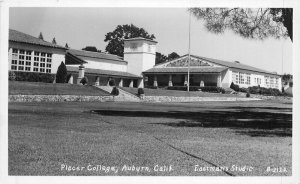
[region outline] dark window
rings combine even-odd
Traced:
[[[17,70],[17,66],[13,65],[11,66],[11,70]]]

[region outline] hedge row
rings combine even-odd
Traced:
[[[200,86],[190,86],[189,89],[191,91],[201,91],[205,92],[220,93],[225,93],[225,90],[223,88],[214,86],[198,87]],[[176,90],[187,91],[187,86],[170,86],[172,87],[167,87],[167,90]]]
[[[9,71],[9,80],[21,81],[38,82],[51,83],[53,82],[55,78],[55,74],[43,73],[31,72],[13,71]]]
[[[241,92],[253,94],[257,94],[271,96],[280,96],[284,95],[281,91],[275,88],[266,88],[258,86],[254,86],[246,88],[239,88],[239,85],[237,85],[233,83],[231,83],[230,88],[238,92]]]

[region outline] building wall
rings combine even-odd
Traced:
[[[143,58],[144,60],[143,54],[127,54],[125,55],[124,53],[124,58],[127,62],[128,60],[127,72],[130,73],[137,75],[141,75],[141,71],[143,70]]]
[[[276,88],[280,90],[281,90],[282,85],[281,82],[281,78],[279,75],[273,74],[275,75],[263,73],[259,72],[243,70],[239,69],[230,69],[231,73],[231,75],[229,72],[230,79],[229,81],[233,82],[241,87],[248,88],[246,87],[252,86],[256,86],[260,85],[261,87],[270,88]],[[235,75],[236,73],[249,74],[250,76],[250,84],[246,84],[245,82],[246,78],[244,75],[244,83],[236,82],[236,81],[233,77],[234,73]],[[277,80],[277,85],[276,82],[276,78]],[[266,82],[266,78],[268,79]],[[273,82],[270,81],[273,80]]]
[[[30,44],[21,43],[13,42],[9,42],[9,53],[8,51],[9,57],[8,55],[9,61],[9,70],[13,70],[11,65],[16,66],[17,66],[17,70],[15,71],[26,71],[25,68],[30,66],[30,70],[27,70],[27,72],[42,72],[39,70],[44,68],[44,70],[42,73],[56,73],[59,65],[62,63],[60,62],[65,62],[65,50],[63,49],[54,48],[41,46]],[[43,62],[41,62],[41,57],[42,59],[41,53],[46,53],[45,62],[45,67],[39,65]],[[20,59],[20,50],[24,50],[25,52],[24,56],[24,60]],[[39,52],[39,61],[34,61],[35,57],[35,52],[33,51]],[[13,49],[17,49],[18,51],[18,56],[13,56]],[[47,62],[48,56],[47,58],[47,54],[51,54],[51,57],[48,58],[51,59],[51,62]],[[17,64],[12,64],[12,60],[17,60]],[[24,70],[19,70],[19,66],[24,66]],[[30,60],[26,60],[26,56],[30,56]],[[31,51],[31,54],[26,54],[26,51]],[[24,64],[20,64],[19,61],[24,61]],[[34,63],[39,63],[38,66],[34,66]],[[26,61],[31,63],[29,64],[31,65],[26,65]],[[38,69],[38,71],[34,71],[34,67]],[[51,71],[47,72],[47,69],[51,69]],[[50,64],[48,68],[47,64]]]
[[[222,72],[221,73],[221,87],[225,88],[229,88],[231,84],[232,80],[231,75],[232,77],[232,71],[228,69]]]
[[[153,67],[155,63],[156,43],[144,40],[135,40],[133,41],[125,41],[124,44],[124,60],[128,62],[128,65],[127,72],[137,75],[141,76],[143,71],[145,71]]]
[[[107,70],[118,71],[127,72],[127,63],[125,62],[121,62],[110,60],[106,60],[93,58],[85,57],[79,57],[81,58],[88,62],[89,63],[87,63],[83,65],[87,68],[98,69]]]

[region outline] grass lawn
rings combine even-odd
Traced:
[[[292,104],[269,101],[255,101],[253,102],[216,102],[157,104],[147,103],[118,103],[108,102],[102,103],[90,102],[40,103],[9,103],[8,116],[9,175],[149,175],[210,176],[214,175],[221,176],[235,175],[242,176],[282,176],[291,175],[292,171]],[[229,168],[229,172],[215,171],[195,171],[195,167],[210,168],[217,167]],[[267,168],[285,168],[287,172],[270,172]],[[140,167],[139,171],[131,171],[124,169],[124,165],[136,168]],[[243,171],[243,169],[252,167],[251,171]],[[172,169],[168,171],[164,168],[170,168],[171,165]],[[160,167],[162,171],[155,171]],[[98,166],[98,170],[92,170]],[[66,169],[69,165],[71,170]]]
[[[172,90],[156,89],[152,89],[144,88],[145,97],[146,96],[166,96],[185,97],[236,97],[241,98],[241,97],[236,95],[230,94],[211,93],[206,92],[194,91],[187,92],[187,91]],[[138,89],[137,88],[125,87],[121,87],[121,89],[122,89],[133,94],[137,94],[138,93]]]
[[[105,96],[109,95],[108,93],[96,87],[92,86],[87,86],[71,84],[62,84],[56,83],[58,84],[47,83],[35,82],[13,81],[9,81],[9,94],[12,95],[22,94],[25,95],[76,95],[97,96]]]

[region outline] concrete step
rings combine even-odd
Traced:
[[[119,88],[118,87],[119,93],[119,95],[117,96],[115,96],[114,100],[117,101],[137,101],[135,102],[141,101],[141,99],[135,95],[123,90]],[[111,93],[111,92],[113,88],[114,87],[108,86],[95,86],[109,93]]]

